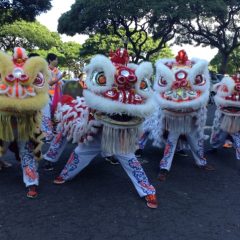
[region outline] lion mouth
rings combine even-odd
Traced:
[[[128,126],[135,126],[140,125],[143,121],[143,119],[139,117],[134,116],[130,116],[126,114],[107,114],[100,112],[96,112],[95,115],[96,119],[97,119],[103,122],[111,125]]]
[[[226,107],[221,107],[221,111],[226,113],[239,114],[240,114],[240,107],[228,106]]]
[[[161,94],[162,98],[164,98],[166,100],[176,102],[181,102],[190,101],[196,99],[200,96],[200,92],[198,91],[189,90],[183,89],[179,89],[175,90],[170,90],[165,92]]]
[[[102,94],[103,97],[113,101],[119,102],[125,104],[133,104],[137,105],[139,104],[143,104],[145,100],[143,97],[138,94],[137,95],[134,91],[128,90],[123,90],[111,89]]]
[[[17,98],[22,99],[35,96],[36,94],[34,90],[31,86],[25,87],[20,84],[16,83],[12,86],[9,86],[5,84],[0,84],[0,95],[4,95],[13,98]]]
[[[110,119],[121,122],[127,122],[132,121],[134,117],[124,114],[115,114],[111,115],[107,115]]]

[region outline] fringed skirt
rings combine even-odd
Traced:
[[[164,111],[165,114],[163,119],[165,128],[167,131],[171,131],[182,134],[186,134],[191,132],[196,128],[195,123],[194,125],[196,118],[194,121],[194,116],[196,115],[192,113],[190,114],[180,114],[168,111]]]
[[[239,131],[240,131],[240,116],[235,116],[225,115],[224,113],[220,127],[223,131],[230,133],[235,133]]]
[[[102,146],[102,151],[103,151],[110,154],[126,154],[130,153],[135,152],[137,143],[138,137],[139,126],[120,126],[104,123],[103,129],[102,132],[102,138],[101,142]]]

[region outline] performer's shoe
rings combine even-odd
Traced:
[[[143,149],[137,149],[135,152],[135,156],[139,158],[142,157],[143,153]]]
[[[178,151],[174,154],[181,156],[187,157],[189,155],[183,150],[179,150],[181,151]]]
[[[196,165],[198,169],[201,169],[207,171],[214,171],[215,169],[212,165],[208,164],[202,166]]]
[[[167,178],[167,176],[169,172],[167,169],[160,169],[160,171],[157,178],[159,181],[165,181]]]
[[[156,209],[158,206],[156,194],[150,194],[146,196],[145,197],[146,203],[149,208]]]
[[[227,142],[222,146],[225,148],[232,148],[232,143],[228,142]]]
[[[107,156],[109,157],[105,157],[103,158],[111,164],[114,165],[118,165],[119,163],[119,161],[115,158],[113,157],[115,156]]]
[[[49,161],[45,160],[44,169],[46,171],[50,171],[54,170],[53,163]]]
[[[33,185],[28,187],[27,197],[30,198],[36,198],[38,196],[37,187],[36,185]]]
[[[54,180],[54,182],[53,180],[54,184],[60,185],[65,183],[65,181],[61,176],[57,176]]]

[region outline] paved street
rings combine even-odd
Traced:
[[[161,184],[156,178],[158,171],[158,165],[162,155],[162,150],[152,147],[149,142],[143,157],[143,166],[151,182],[157,189],[159,204],[159,208],[155,210],[147,208],[144,201],[140,199],[130,181],[121,167],[111,165],[99,157],[72,181],[60,186],[56,186],[52,182],[62,168],[74,146],[69,144],[67,148],[53,172],[46,172],[40,168],[40,179],[39,198],[31,200],[26,198],[26,192],[22,180],[21,171],[12,154],[8,153],[9,160],[14,163],[13,167],[0,172],[0,240],[66,240],[70,239],[93,240],[111,239],[118,240],[122,239],[137,240],[147,239],[160,240],[240,240],[240,176],[237,170],[234,149],[220,149],[217,154],[207,154],[208,161],[215,166],[216,172],[205,172],[194,167],[194,162],[190,153],[188,157],[175,156],[169,179]],[[210,105],[207,125],[211,126],[214,107]],[[210,147],[207,139],[206,148]],[[205,133],[210,133],[208,127]]]

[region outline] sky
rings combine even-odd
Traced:
[[[61,15],[62,14],[67,11],[70,10],[71,6],[75,1],[76,0],[52,0],[52,6],[51,10],[38,16],[37,19],[40,23],[44,25],[51,31],[57,31],[58,19]],[[189,58],[195,57],[205,59],[209,61],[214,57],[217,52],[217,49],[212,49],[209,47],[196,47],[189,45],[177,46],[179,45],[175,45],[171,47],[171,48],[175,56],[179,50],[184,49],[185,49]],[[76,34],[76,35],[72,37],[66,36],[64,33],[61,37],[63,41],[75,41],[81,44],[87,39],[87,35],[82,35]]]

